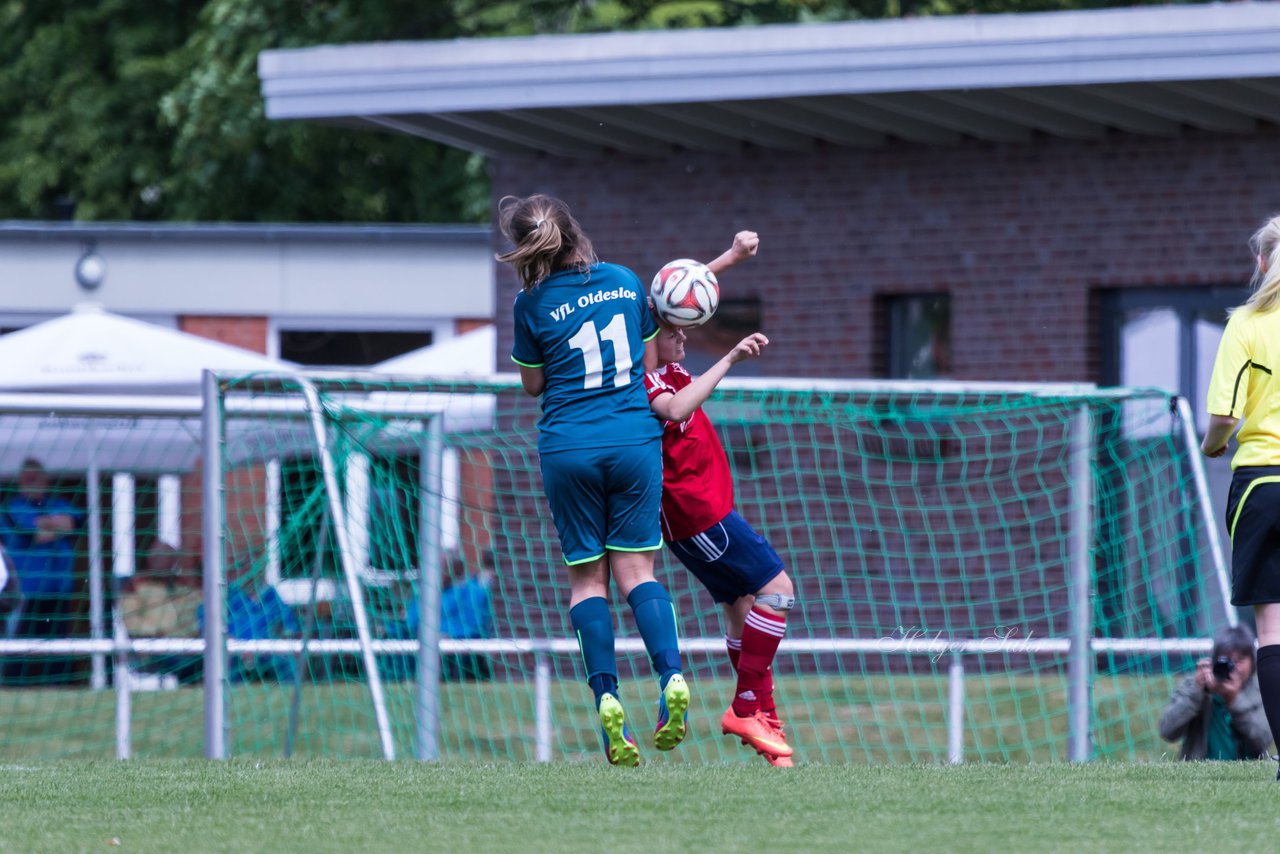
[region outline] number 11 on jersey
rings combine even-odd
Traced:
[[[583,390],[600,388],[602,384],[603,363],[601,353],[601,341],[611,342],[614,358],[615,377],[613,383],[616,388],[629,384],[631,380],[630,373],[633,363],[624,316],[616,313],[606,326],[598,332],[594,322],[589,320],[568,340],[570,347],[582,351],[585,370]]]

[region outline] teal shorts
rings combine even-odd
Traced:
[[[660,505],[662,486],[662,466],[660,437],[636,445],[548,452],[540,455],[544,487],[566,564],[573,565],[597,559],[607,551],[647,551],[661,548]]]

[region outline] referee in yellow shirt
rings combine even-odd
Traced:
[[[1273,740],[1280,741],[1280,215],[1267,221],[1251,239],[1257,265],[1248,302],[1232,311],[1217,352],[1206,401],[1211,423],[1201,445],[1204,455],[1215,458],[1225,453],[1230,438],[1239,426],[1238,448],[1232,460],[1233,476],[1228,497],[1226,520],[1232,543],[1232,605],[1254,607],[1259,648],[1256,656],[1258,682]]]

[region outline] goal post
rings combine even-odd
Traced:
[[[731,457],[739,509],[779,549],[800,592],[777,663],[780,704],[800,742],[822,761],[1086,759],[1096,756],[1159,756],[1154,724],[1175,676],[1218,624],[1234,619],[1223,597],[1224,567],[1197,457],[1189,453],[1186,415],[1176,399],[1157,391],[1095,389],[1086,385],[728,380],[706,406]],[[389,723],[402,754],[426,758],[574,759],[594,754],[593,729],[563,606],[566,588],[555,533],[542,497],[536,449],[537,407],[510,376],[426,380],[355,375],[315,377],[339,471],[358,458],[370,472],[363,492],[342,481],[340,504],[324,496],[323,468],[273,412],[298,394],[257,381],[227,388],[245,417],[245,466],[278,459],[312,493],[288,497],[277,532],[281,587],[304,575],[323,549],[331,578],[340,572],[341,543],[307,543],[307,530],[340,509],[361,553],[354,556],[378,667],[324,651],[359,634],[350,587],[329,587],[308,676],[307,702],[346,705],[312,710],[316,725],[346,717],[365,729],[339,740],[376,742],[377,715],[355,701],[371,675],[386,676]],[[718,610],[688,573],[665,552],[657,565],[677,604],[688,668],[709,721],[727,701],[731,680]],[[627,612],[615,604],[625,701],[642,710],[653,701],[643,650]],[[709,761],[741,758],[733,746],[696,728],[681,756]],[[270,694],[261,683],[240,689],[256,720],[272,717]],[[485,611],[484,625],[468,625],[457,609],[466,603]],[[299,744],[331,742],[333,734],[299,732]],[[438,654],[419,640],[439,631]]]
[[[599,745],[577,647],[566,617],[567,581],[541,484],[536,446],[539,409],[513,376],[429,378],[348,373],[310,375],[314,399],[291,377],[208,377],[207,392],[218,402],[73,401],[0,396],[0,440],[10,477],[27,454],[46,458],[64,486],[94,465],[100,476],[67,494],[98,521],[76,543],[75,610],[61,636],[0,639],[0,659],[72,661],[70,682],[6,684],[0,694],[0,758],[143,756],[320,756],[472,761],[598,761]],[[1092,758],[1151,760],[1173,753],[1157,734],[1159,712],[1218,626],[1232,621],[1222,550],[1187,405],[1163,392],[1067,385],[730,379],[706,405],[731,460],[738,510],[777,548],[798,590],[775,665],[779,705],[800,760],[835,762],[1061,761]],[[675,600],[686,668],[695,695],[689,740],[670,756],[644,749],[648,761],[717,762],[757,761],[713,726],[734,690],[719,608],[665,549],[656,570]],[[127,568],[158,542],[174,541],[203,562],[203,624],[163,636],[123,632]],[[638,737],[651,727],[655,689],[642,644],[625,604],[614,601],[622,695]]]

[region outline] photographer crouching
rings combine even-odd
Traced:
[[[1199,660],[1195,672],[1182,680],[1160,718],[1159,731],[1162,738],[1170,742],[1182,739],[1181,758],[1185,760],[1235,760],[1267,758],[1272,737],[1263,708],[1255,670],[1255,645],[1253,633],[1246,626],[1225,627],[1216,633],[1211,657]]]

